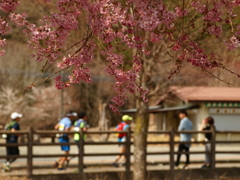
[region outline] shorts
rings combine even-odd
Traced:
[[[68,143],[69,142],[69,138],[64,136],[63,137],[59,137],[59,142],[62,143]],[[70,151],[70,145],[62,145],[61,148],[62,151]]]
[[[126,136],[124,136],[119,138],[118,137],[118,142],[126,142]],[[121,144],[118,146],[125,146],[125,144]]]
[[[7,149],[7,155],[19,155],[19,148],[17,147],[9,147],[5,148]]]

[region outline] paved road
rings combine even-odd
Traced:
[[[116,171],[117,168],[111,167],[111,163],[115,158],[115,156],[97,156],[93,157],[84,157],[84,162],[89,168],[84,171],[96,171],[104,169],[110,171]],[[160,162],[169,162],[169,155],[149,155],[147,158],[148,163],[150,164],[148,168],[157,169],[169,169],[169,165],[164,164]],[[39,169],[34,170],[34,174],[37,173],[50,173],[56,170],[51,168],[53,162],[58,158],[33,158],[33,166],[43,166],[46,168],[41,170]],[[107,153],[107,152],[111,153],[118,152],[118,145],[100,145],[96,146],[92,145],[88,145],[84,148],[86,153]],[[33,148],[33,153],[38,155],[51,154],[60,154],[62,153],[59,146],[37,146]],[[216,157],[217,160],[240,160],[240,154],[217,154]],[[204,154],[194,154],[190,156],[191,161],[199,161],[199,164],[191,164],[190,168],[200,168],[201,163],[204,159]],[[148,152],[163,152],[169,151],[169,147],[157,145],[149,146],[147,149]],[[216,147],[216,150],[227,151],[231,150],[235,151],[240,149],[240,146],[232,145],[233,146],[220,145]],[[22,166],[26,167],[26,159],[17,159],[17,161],[13,164],[13,168]],[[77,171],[77,158],[74,158],[70,163],[69,167],[73,166],[69,171]],[[204,151],[204,145],[193,145],[189,151]],[[238,164],[217,164],[216,167],[226,166],[230,166],[239,167],[240,163]],[[20,152],[23,156],[27,154],[27,147],[20,147]],[[76,153],[78,150],[77,146],[71,146],[71,150],[70,153]],[[0,146],[0,154],[5,156],[5,148]],[[182,161],[186,160],[184,154],[182,157]],[[4,163],[4,159],[0,159],[0,163]],[[177,151],[177,147],[175,147],[175,151]],[[133,151],[133,146],[130,150]],[[121,171],[121,168],[117,169]],[[22,173],[26,173],[25,171]]]

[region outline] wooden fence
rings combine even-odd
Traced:
[[[41,155],[33,153],[33,146],[49,146],[72,145],[79,145],[78,162],[78,172],[82,174],[83,172],[83,158],[89,156],[107,156],[120,155],[120,153],[90,153],[84,152],[84,145],[112,145],[125,144],[127,149],[125,154],[126,160],[125,171],[130,172],[131,163],[130,159],[133,154],[130,150],[131,146],[133,143],[131,140],[131,132],[130,130],[123,132],[127,134],[126,142],[84,142],[83,136],[83,132],[81,129],[78,133],[80,134],[80,138],[79,142],[59,143],[51,142],[47,143],[35,142],[33,137],[35,135],[42,136],[47,134],[49,136],[57,136],[55,135],[62,132],[58,131],[45,131],[35,130],[30,127],[28,131],[18,131],[17,134],[26,136],[27,140],[26,143],[18,143],[17,146],[23,146],[27,147],[27,155],[9,156],[4,155],[0,155],[0,159],[3,159],[11,157],[22,158],[27,158],[27,173],[30,177],[33,173],[33,158],[42,158],[66,156],[62,154],[47,154]],[[214,131],[216,130],[208,131],[178,131],[172,130],[170,131],[152,131],[148,132],[149,135],[153,134],[157,135],[164,134],[168,136],[168,141],[161,141],[147,142],[148,145],[154,145],[165,144],[169,146],[169,151],[163,152],[147,152],[146,155],[169,155],[169,160],[170,170],[174,170],[174,155],[179,154],[179,152],[174,151],[174,146],[182,142],[179,141],[175,141],[175,136],[179,135],[179,133],[188,133],[192,134],[207,133],[212,133],[212,140],[209,142],[199,141],[183,142],[185,143],[194,144],[198,144],[211,143],[211,152],[199,151],[182,152],[181,154],[204,154],[208,153],[211,154],[211,168],[215,168],[216,161],[215,157],[217,153],[224,154],[239,154],[240,151],[216,151],[215,147],[217,143],[218,144],[230,144],[239,144],[240,141],[216,141],[216,133],[222,134],[226,134],[231,133],[240,135],[240,131]],[[96,131],[98,132],[89,131],[88,134],[107,134],[118,133],[115,131]],[[0,147],[12,146],[16,146],[16,144],[12,144],[0,143]],[[6,131],[0,131],[0,135],[3,134],[15,134],[17,133]],[[77,132],[63,132],[67,134],[73,134]],[[76,154],[71,154],[71,153],[67,156],[76,156]]]

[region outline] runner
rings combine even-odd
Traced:
[[[23,115],[16,112],[15,112],[11,114],[11,117],[12,121],[5,126],[5,130],[10,130],[8,131],[14,132],[20,130],[20,126],[18,122],[19,122],[22,116]],[[7,158],[6,162],[4,163],[3,163],[2,167],[3,171],[7,172],[11,171],[10,164],[14,162],[17,158]],[[6,138],[6,142],[7,144],[16,143],[14,144],[18,143],[18,136],[20,135],[14,134],[10,134],[5,136]],[[17,145],[16,146],[8,147],[6,147],[7,154],[8,156],[15,155],[19,155],[19,149]]]
[[[132,122],[132,117],[128,115],[123,115],[122,118],[122,122],[118,124],[118,125],[115,129],[118,131],[126,131],[129,127],[130,129],[131,120]],[[121,159],[121,161],[120,165],[124,165],[126,160],[126,159],[125,155],[118,155],[115,160],[112,164],[113,166],[118,167],[119,167],[118,161],[120,161]],[[125,142],[126,140],[126,133],[118,133],[118,142]],[[125,144],[121,144],[120,147],[120,153],[124,153],[126,152],[126,148]]]
[[[54,129],[62,131],[70,131],[71,129],[72,122],[77,115],[77,113],[75,112],[70,112],[62,119],[61,119],[59,123],[55,125]],[[64,170],[65,168],[63,167],[64,163],[68,161],[68,160],[67,156],[63,156],[59,158],[58,161],[56,161],[54,162],[54,166],[58,168],[58,170]],[[68,143],[69,141],[69,139],[68,134],[63,134],[63,133],[58,135],[59,137],[59,142],[62,143]],[[70,146],[68,145],[62,145],[61,148],[62,151],[64,151],[64,154],[67,155],[68,155],[70,150]]]

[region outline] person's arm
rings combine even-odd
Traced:
[[[56,124],[54,127],[55,130],[58,130],[59,128],[59,124]]]
[[[71,129],[71,127],[67,127],[63,130],[66,131],[70,131]]]
[[[12,127],[11,132],[15,132],[17,130],[13,128]]]
[[[178,126],[178,131],[181,131],[185,130],[185,124],[183,120],[181,120],[180,123],[179,128]]]
[[[205,129],[206,125],[206,121],[207,120],[203,119],[200,127],[200,131],[205,130],[207,129]]]
[[[65,125],[64,131],[70,131],[72,126],[72,124],[73,123],[69,122]]]
[[[117,125],[114,129],[114,131],[118,131],[118,126],[120,125]]]
[[[14,124],[10,131],[13,132],[20,130],[20,128],[18,124],[16,122],[15,126]],[[14,134],[17,136],[22,136],[19,134]]]
[[[86,132],[87,130],[87,124],[84,120],[83,124],[84,122],[83,127],[83,132]]]

